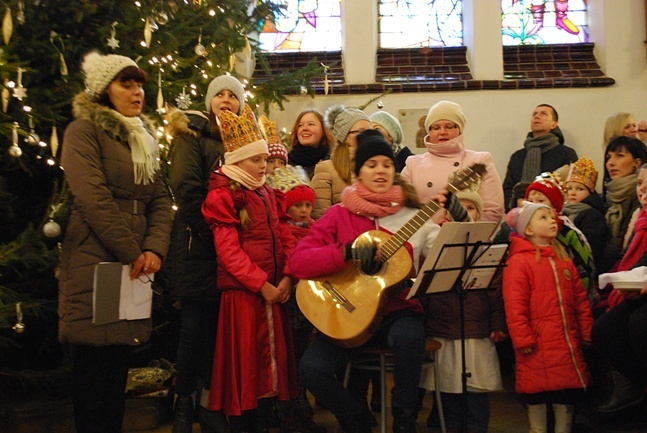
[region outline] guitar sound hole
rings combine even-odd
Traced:
[[[362,263],[361,267],[363,272],[368,275],[373,275],[378,274],[382,267],[382,263],[375,261],[374,261],[370,263]]]

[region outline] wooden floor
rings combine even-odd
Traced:
[[[491,417],[488,433],[525,433],[529,431],[525,407],[508,390],[490,394],[491,410]],[[638,408],[638,414],[634,411],[627,413],[619,413],[604,419],[593,419],[580,415],[572,433],[647,433],[647,407]],[[315,421],[327,428],[327,433],[342,433],[341,429],[333,416],[327,411],[315,406]],[[423,403],[423,409],[420,413],[418,419],[419,433],[435,433],[441,430],[427,427],[426,420],[433,403],[432,393],[428,392]],[[173,426],[169,423],[154,430],[147,430],[148,433],[171,433]],[[389,410],[387,407],[387,433],[391,433],[391,427],[392,421]],[[195,423],[192,433],[201,433],[199,425]],[[379,425],[373,428],[373,433],[380,433]],[[376,418],[380,421],[380,413],[375,413]],[[507,383],[506,388],[511,389],[512,383]],[[271,433],[278,433],[277,429]],[[639,422],[634,418],[640,418]],[[146,433],[143,431],[135,433]]]

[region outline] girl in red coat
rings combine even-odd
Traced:
[[[218,289],[222,291],[209,405],[209,410],[221,410],[229,417],[232,433],[241,432],[257,433],[261,429],[257,415],[258,399],[276,397],[281,400],[287,400],[297,394],[296,368],[290,342],[290,329],[285,329],[285,304],[290,294],[290,281],[286,258],[295,245],[288,226],[283,193],[265,185],[265,173],[268,155],[268,145],[262,137],[252,111],[247,105],[240,116],[224,110],[218,117],[225,151],[225,164],[211,175],[208,194],[202,208],[203,215],[213,231],[218,258]]]
[[[507,222],[512,229],[510,254],[503,276],[503,293],[508,330],[515,350],[516,366],[516,391],[521,394],[527,404],[531,433],[547,432],[546,405],[552,404],[555,415],[555,433],[567,433],[571,431],[573,408],[573,403],[582,396],[589,381],[588,371],[581,348],[581,344],[590,344],[593,320],[587,296],[574,264],[556,238],[559,230],[556,214],[547,205],[527,202],[522,207],[513,209],[507,216]]]

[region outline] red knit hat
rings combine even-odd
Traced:
[[[526,190],[525,194],[525,198],[528,199],[530,191],[535,190],[545,194],[555,209],[557,213],[561,213],[564,203],[564,197],[563,190],[560,184],[548,178],[542,178],[531,183]]]
[[[269,154],[268,159],[275,158],[279,158],[283,160],[287,165],[287,152],[285,148],[282,144],[273,143],[269,143],[271,144],[268,144],[268,148]]]
[[[315,193],[313,189],[307,185],[302,184],[296,186],[285,193],[286,197],[286,209],[288,209],[293,205],[302,201],[310,201],[314,206],[315,197]]]

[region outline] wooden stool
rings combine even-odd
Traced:
[[[387,397],[386,390],[386,371],[393,371],[393,353],[391,349],[383,347],[368,347],[361,351],[357,358],[348,363],[345,373],[343,385],[347,387],[351,369],[355,368],[361,370],[376,371],[380,371],[381,393],[381,433],[386,433],[386,401]],[[434,403],[438,409],[441,429],[442,433],[446,433],[446,429],[442,407],[441,396],[440,390],[438,385],[440,376],[435,354],[441,348],[442,344],[435,339],[427,338],[425,342],[425,347],[426,359],[423,365],[430,365],[434,368],[435,390],[435,399]]]

